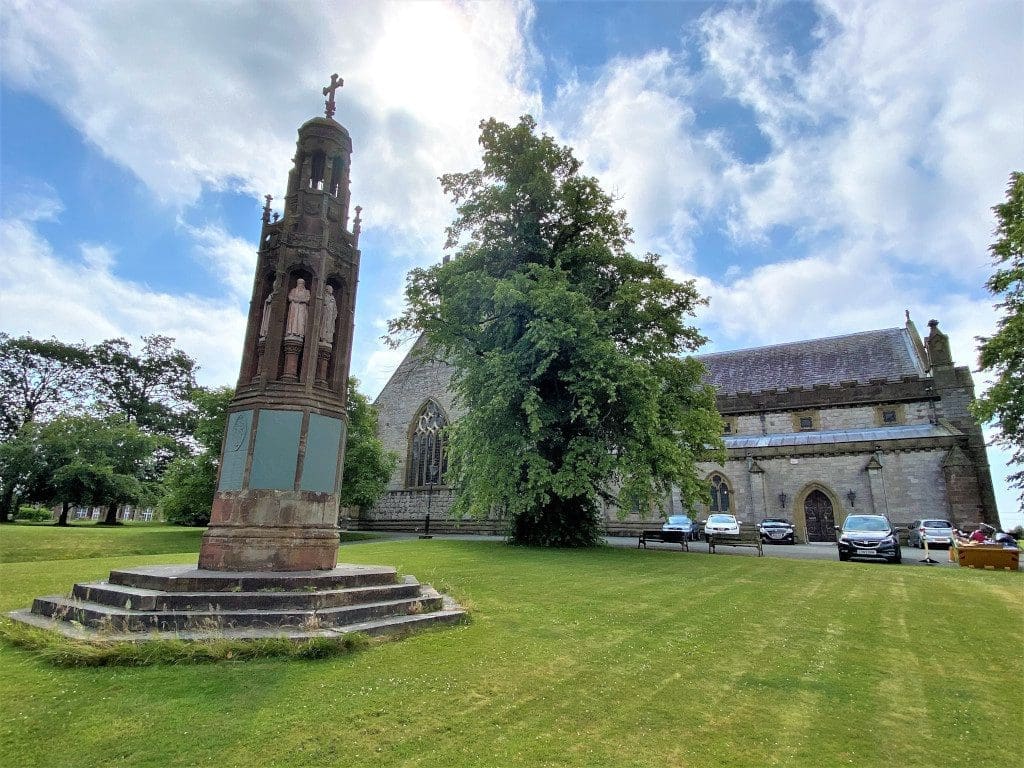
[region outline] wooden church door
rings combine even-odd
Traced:
[[[814,490],[805,498],[804,509],[808,541],[830,542],[835,540],[834,517],[832,504],[826,495],[819,490]]]

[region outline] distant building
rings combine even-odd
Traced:
[[[983,434],[969,410],[975,387],[968,367],[953,364],[948,338],[933,320],[923,341],[909,316],[903,327],[699,356],[708,371],[708,380],[716,389],[727,453],[725,465],[701,464],[712,495],[711,504],[695,504],[674,493],[659,510],[622,517],[614,506],[604,509],[609,533],[632,532],[673,512],[689,512],[701,518],[715,511],[728,511],[751,523],[766,517],[789,517],[803,539],[831,541],[837,526],[852,512],[883,513],[898,523],[932,515],[964,526],[981,521],[999,524]],[[376,400],[382,440],[400,458],[387,493],[358,523],[361,528],[412,528],[420,525],[430,506],[434,529],[453,525],[446,515],[454,497],[442,480],[446,461],[444,427],[460,415],[449,386],[452,370],[447,364],[417,358],[415,347],[394,373]],[[502,532],[501,521],[466,521],[463,529]]]

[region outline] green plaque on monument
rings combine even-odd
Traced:
[[[343,432],[343,426],[341,420],[310,413],[308,428],[306,448],[300,484],[300,490],[325,493],[335,493],[338,460]]]
[[[254,489],[293,490],[297,463],[302,413],[297,411],[261,410],[257,427],[249,486]]]
[[[253,410],[245,410],[230,414],[227,425],[222,465],[218,487],[218,491],[230,491],[241,490],[243,486],[243,480],[253,415]]]

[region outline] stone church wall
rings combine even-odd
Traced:
[[[374,404],[380,415],[379,430],[384,447],[398,456],[398,463],[389,483],[389,491],[404,490],[408,464],[408,455],[410,428],[413,420],[429,398],[434,399],[444,410],[450,422],[454,422],[460,415],[448,386],[451,374],[450,366],[437,362],[417,359],[411,354],[401,364],[380,394]],[[381,509],[392,503],[384,499],[377,507]]]

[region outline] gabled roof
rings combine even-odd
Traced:
[[[868,383],[874,380],[899,381],[908,376],[924,376],[925,370],[907,328],[892,328],[833,337],[696,356],[707,368],[707,381],[722,395],[732,395],[741,392],[759,392],[792,388],[809,388],[815,385],[838,385],[844,382]]]

